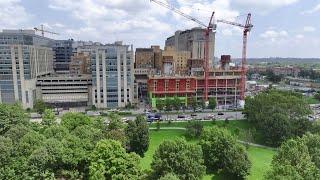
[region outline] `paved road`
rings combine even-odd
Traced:
[[[233,112],[223,112],[223,115],[218,115],[218,113],[216,112],[202,112],[194,113],[198,115],[193,117],[193,118],[201,120],[208,120],[213,119],[210,117],[214,116],[217,120],[224,120],[227,118],[230,120],[235,120],[244,119],[244,116],[241,111],[237,111]],[[171,114],[161,113],[162,115],[162,119],[167,120],[167,119],[172,120],[176,120],[181,121],[189,119],[190,121],[191,117],[192,119],[191,114],[181,112],[176,114]],[[125,116],[123,117],[129,120],[132,120],[136,117],[134,116]],[[178,114],[180,115],[184,115],[186,118],[184,119],[178,118]]]

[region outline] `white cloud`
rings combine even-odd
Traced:
[[[177,0],[180,6],[179,10],[189,15],[198,19],[206,25],[207,25],[210,17],[213,11],[215,12],[215,17],[214,21],[217,19],[225,19],[231,21],[237,21],[236,17],[240,15],[238,11],[231,8],[231,1],[229,0],[217,0],[213,1],[203,0]],[[238,32],[239,28],[224,24],[218,24],[217,29],[217,31],[221,32],[223,36],[224,35],[227,36],[231,36]],[[179,27],[180,29],[184,29],[189,28],[195,26],[200,26],[198,24],[188,20],[183,17],[179,15],[174,15],[175,19],[179,22],[180,26]]]
[[[304,37],[305,36],[301,34],[297,34],[295,37],[298,39],[303,39]]]
[[[233,0],[234,4],[239,6],[244,9],[247,9],[251,11],[256,11],[254,12],[260,14],[264,15],[275,9],[294,4],[300,1],[301,0]]]
[[[320,3],[318,4],[313,8],[309,10],[304,11],[300,14],[312,14],[317,12],[320,11]]]
[[[20,0],[0,0],[0,27],[11,28],[20,28],[26,24],[32,17],[32,15],[26,12],[25,8],[21,5],[20,4]]]
[[[311,26],[307,26],[303,27],[303,30],[306,32],[313,32],[317,29],[315,27]]]
[[[288,37],[288,32],[284,30],[278,31],[272,30],[268,30],[263,33],[259,35],[261,36],[259,37],[263,37],[262,38],[271,40],[271,42],[276,42],[274,41],[280,40],[284,38]]]
[[[300,0],[235,0],[236,3],[245,5],[249,5],[253,6],[269,8],[270,7],[274,8],[278,8],[284,6],[290,5],[298,2]]]
[[[75,20],[78,21],[81,27],[77,28],[64,27],[69,35],[74,35],[76,39],[84,38],[86,40],[91,39],[95,41],[105,41],[110,42],[118,36],[131,43],[139,37],[142,41],[152,38],[157,39],[157,35],[170,32],[171,33],[175,32],[168,23],[160,18],[167,16],[168,10],[148,1],[142,0],[50,0],[49,8],[61,11],[68,11]]]

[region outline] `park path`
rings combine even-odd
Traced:
[[[236,141],[242,144],[249,144],[251,146],[263,148],[267,149],[276,150],[278,149],[276,148],[275,148],[259,144],[257,144],[253,143],[240,140],[238,140]],[[180,127],[160,127],[160,130],[186,130],[186,128]],[[150,130],[155,130],[158,128],[153,127],[149,127]]]

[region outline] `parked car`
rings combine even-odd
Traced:
[[[187,116],[183,115],[178,115],[178,118],[182,119],[180,118],[185,118]]]
[[[193,114],[192,112],[191,117],[196,117],[198,115],[194,113]]]
[[[218,115],[224,115],[224,113],[222,112],[218,112]]]
[[[201,108],[197,108],[196,107],[195,112],[203,112],[203,109]]]

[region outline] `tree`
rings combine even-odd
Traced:
[[[248,121],[254,124],[257,130],[261,131],[264,139],[267,144],[274,146],[278,146],[287,139],[298,136],[302,136],[305,132],[311,129],[312,122],[311,122],[305,117],[312,112],[311,111],[309,105],[305,103],[303,99],[301,94],[290,92],[280,91],[271,89],[271,90],[261,93],[257,95],[253,98],[247,98],[244,111],[247,117]]]
[[[91,125],[92,123],[92,122],[91,118],[83,114],[79,113],[65,113],[61,118],[61,125],[65,127],[70,131],[74,130],[77,127],[83,125]]]
[[[215,97],[211,97],[213,98],[209,98],[209,108],[213,110],[215,109],[217,104],[216,101]]]
[[[54,138],[60,141],[68,135],[69,133],[68,129],[66,127],[59,125],[56,125],[48,127],[44,130],[43,135],[47,138]]]
[[[170,173],[167,174],[159,178],[161,179],[158,180],[179,180],[178,176],[174,174]]]
[[[46,109],[42,115],[42,124],[45,126],[50,126],[56,123],[55,115],[53,111],[50,109]]]
[[[318,91],[314,96],[314,98],[318,100],[319,102],[320,100],[320,91]]]
[[[179,98],[180,97],[175,96],[174,97],[171,101],[171,103],[174,109],[178,111],[180,110],[181,106],[181,102]]]
[[[272,168],[266,175],[266,179],[295,179],[319,179],[320,177],[319,169],[317,169],[316,165],[312,162],[311,158],[308,152],[308,148],[303,141],[291,139],[282,144],[278,152],[274,157],[272,163]]]
[[[196,138],[200,137],[201,133],[202,133],[203,125],[201,122],[202,121],[191,120],[193,121],[188,121],[188,124],[186,126],[186,137],[191,138]]]
[[[198,104],[197,100],[195,96],[194,96],[190,99],[189,106],[190,104],[192,108],[195,113],[196,107],[197,109]]]
[[[112,140],[100,140],[97,144],[90,156],[90,164],[89,169],[90,179],[139,179],[142,174],[139,164],[139,157],[134,153],[126,153],[125,149],[121,145],[119,142]]]
[[[169,173],[173,173],[177,175],[181,179],[201,179],[205,172],[205,167],[203,164],[202,152],[201,147],[195,144],[188,143],[183,139],[178,139],[176,140],[166,140],[162,142],[154,154],[152,164],[151,162],[151,167],[153,171],[153,176],[157,179]]]
[[[124,129],[124,124],[121,120],[119,115],[115,114],[110,114],[109,117],[109,123],[107,127],[106,138],[116,140],[122,143],[122,144],[124,148],[127,144],[127,138]]]
[[[148,150],[149,144],[149,128],[146,120],[143,116],[139,116],[133,121],[129,121],[125,131],[126,135],[128,139],[128,145],[127,145],[129,152],[134,152],[143,157],[145,152]]]
[[[21,123],[25,125],[29,123],[28,122],[25,112],[19,104],[10,105],[4,104],[0,104],[0,135],[2,135],[7,131],[13,126],[18,124]]]
[[[313,163],[315,163],[316,167],[320,170],[320,136],[319,134],[315,134],[307,133],[301,139],[307,147],[308,149],[309,154]]]
[[[31,131],[27,133],[20,139],[18,146],[17,144],[17,152],[16,150],[17,155],[27,157],[36,149],[43,145],[45,138],[42,134],[39,133],[34,131]]]
[[[172,110],[172,105],[173,107],[172,100],[170,98],[166,97],[165,100],[165,111],[169,112],[170,111]]]
[[[161,112],[164,108],[165,106],[165,101],[160,99],[159,99],[156,104],[157,109]]]
[[[274,74],[275,73],[271,70],[268,70],[267,73],[267,79],[272,82],[274,83],[278,83],[282,80],[283,76]]]
[[[24,135],[30,131],[31,131],[30,127],[20,123],[18,124],[17,124],[11,127],[4,135],[6,137],[10,138],[12,140],[14,144],[18,143],[19,141]]]
[[[49,108],[45,103],[45,102],[39,99],[34,102],[34,107],[33,105],[34,110],[40,114],[42,114],[45,110]]]
[[[248,156],[244,146],[237,143],[235,138],[230,134],[230,132],[225,129],[221,129],[217,127],[213,127],[209,128],[205,128],[200,138],[200,144],[202,148],[204,160],[207,170],[212,172],[217,171],[221,171],[226,174],[230,175],[236,178],[245,178],[249,174],[251,163],[248,158]]]
[[[5,166],[9,164],[11,158],[13,151],[12,153],[13,149],[14,149],[12,140],[9,138],[5,138],[7,137],[0,136],[0,168]]]

